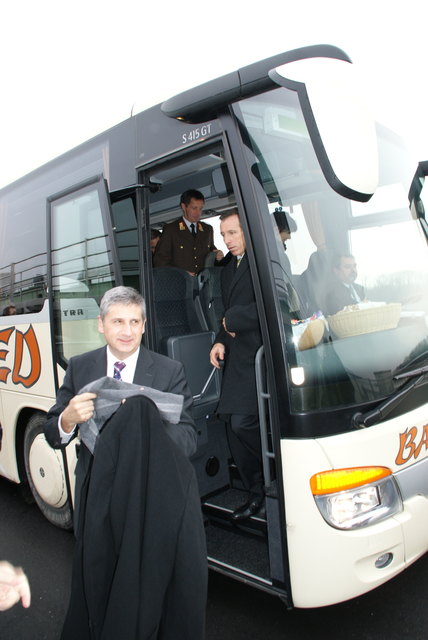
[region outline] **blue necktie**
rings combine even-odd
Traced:
[[[121,380],[121,372],[126,365],[125,363],[118,361],[114,363],[114,373],[113,378],[119,380]]]

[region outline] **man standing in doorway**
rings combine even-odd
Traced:
[[[183,213],[182,217],[164,226],[160,240],[156,248],[153,263],[155,267],[161,267],[170,266],[184,269],[192,275],[195,275],[204,268],[205,260],[209,252],[214,252],[216,261],[223,259],[223,253],[215,247],[214,243],[212,226],[200,221],[205,202],[203,194],[195,189],[186,190],[181,196],[180,205]]]
[[[223,302],[225,310],[222,325],[210,353],[210,363],[219,369],[221,360],[225,362],[220,399],[217,412],[226,417],[228,428],[228,435],[231,452],[249,496],[245,504],[234,511],[231,517],[232,521],[238,522],[256,514],[262,515],[264,508],[264,486],[262,469],[260,435],[255,374],[255,359],[257,351],[261,345],[261,336],[255,297],[246,250],[245,239],[238,214],[234,211],[222,215],[220,225],[221,234],[229,251],[233,257],[223,269],[221,282]]]

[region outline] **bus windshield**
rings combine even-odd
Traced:
[[[260,204],[284,333],[284,351],[290,383],[290,401],[293,412],[326,410],[378,401],[394,393],[406,382],[405,378],[394,379],[397,374],[428,363],[427,319],[428,305],[428,263],[426,257],[427,243],[419,223],[410,213],[407,194],[414,170],[399,139],[389,131],[378,125],[379,161],[379,187],[366,204],[350,200],[335,193],[326,181],[310,140],[297,95],[288,89],[279,88],[234,105]]]

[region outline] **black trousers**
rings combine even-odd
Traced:
[[[259,496],[264,494],[264,487],[260,435],[260,429],[258,415],[232,414],[229,417],[227,429],[229,444],[231,453],[239,472],[245,488],[251,493]]]

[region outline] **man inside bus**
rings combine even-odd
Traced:
[[[276,209],[273,215],[280,241],[284,249],[280,254],[280,263],[287,281],[286,285],[288,297],[288,304],[291,316],[296,319],[300,319],[302,305],[297,292],[294,286],[292,270],[290,261],[286,252],[287,250],[286,241],[290,240],[292,232],[297,231],[297,224],[290,216],[288,219],[284,211]]]
[[[192,275],[199,273],[204,267],[208,254],[212,251],[215,261],[220,261],[223,257],[223,253],[214,246],[213,227],[200,220],[205,202],[203,194],[199,190],[191,189],[186,191],[181,195],[180,202],[182,217],[164,226],[161,237],[154,255],[154,267],[161,267],[170,266],[184,269]]]
[[[3,312],[3,316],[5,316],[16,315],[17,311],[16,310],[16,306],[14,305],[10,305],[6,307]]]
[[[153,228],[151,230],[150,249],[153,256],[160,239],[162,234],[160,230]]]
[[[365,299],[365,295],[364,288],[355,282],[357,275],[357,264],[354,256],[347,254],[337,255],[334,260],[333,265],[333,277],[327,288],[325,296],[325,313],[332,315],[343,309],[345,306],[357,304]]]
[[[224,368],[220,400],[216,411],[226,420],[230,450],[248,495],[246,502],[232,513],[231,520],[236,523],[257,514],[264,515],[264,483],[263,479],[260,436],[255,374],[255,359],[257,351],[261,345],[261,337],[254,290],[247,256],[245,239],[238,214],[233,211],[221,215],[220,230],[226,245],[233,257],[223,269],[221,281],[223,302],[225,309],[221,327],[210,353],[210,362],[215,368],[220,368],[220,361],[224,361]]]

